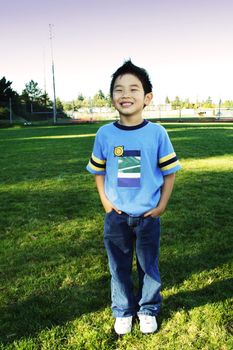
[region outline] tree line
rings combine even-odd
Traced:
[[[15,115],[29,120],[34,119],[31,117],[37,114],[40,119],[44,116],[52,115],[53,109],[53,104],[47,92],[40,88],[38,83],[31,79],[25,86],[20,95],[12,87],[12,81],[7,80],[5,76],[0,79],[0,119],[7,119],[9,115],[9,109]],[[101,89],[93,97],[87,98],[81,93],[78,94],[77,98],[71,101],[61,101],[58,97],[56,100],[56,104],[57,112],[64,116],[66,111],[77,111],[81,108],[106,107],[112,107],[111,99],[109,95],[105,95]],[[196,109],[201,107],[206,108],[214,108],[218,107],[225,108],[233,108],[233,101],[229,100],[223,101],[220,100],[218,104],[214,104],[210,96],[206,100],[199,102],[200,101],[192,102],[188,98],[183,100],[177,95],[174,100],[170,100],[168,96],[163,103],[171,105],[172,109],[182,109],[187,108]]]
[[[182,109],[189,109],[208,108],[215,108],[219,107],[224,108],[233,108],[233,101],[229,100],[222,101],[221,98],[217,104],[213,102],[211,97],[210,96],[205,100],[192,102],[187,98],[183,100],[176,96],[174,100],[170,100],[167,96],[164,103],[167,104],[171,104],[173,110]]]
[[[193,102],[188,99],[190,98],[182,99],[177,95],[173,100],[166,96],[164,103],[166,105],[171,105],[172,110],[183,109],[187,109],[210,108],[214,108],[218,107],[225,108],[233,108],[233,101],[229,100],[224,101],[220,100],[218,103],[214,103],[210,95],[206,100],[198,101]],[[103,93],[101,89],[91,98],[87,98],[80,93],[76,99],[72,101],[67,102],[63,102],[63,106],[65,110],[69,110],[77,111],[81,108],[90,107],[88,108],[95,107],[112,107],[112,104],[110,96]]]
[[[38,83],[32,80],[25,84],[25,87],[20,94],[12,88],[12,81],[7,80],[5,76],[0,79],[0,119],[7,119],[9,114],[9,108],[15,116],[25,117],[23,118],[31,120],[32,115],[39,114],[45,114],[50,115],[53,111],[53,103],[49,97],[48,93],[40,88]],[[61,102],[58,98],[56,102],[58,112],[62,114],[64,110]]]

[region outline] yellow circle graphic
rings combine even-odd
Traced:
[[[123,155],[124,149],[124,147],[122,146],[118,146],[114,148],[114,155],[119,157]]]

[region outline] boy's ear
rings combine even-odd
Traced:
[[[144,103],[147,107],[149,105],[153,98],[153,93],[151,92],[149,94],[148,92],[145,96]]]

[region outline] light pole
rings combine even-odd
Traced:
[[[54,97],[53,102],[53,119],[55,125],[56,123],[57,116],[56,103],[56,98],[55,81],[54,64],[53,52],[53,48],[52,39],[53,38],[52,31],[52,24],[49,24],[50,34],[51,53],[52,64],[52,68],[53,84],[53,93]]]

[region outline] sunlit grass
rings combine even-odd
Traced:
[[[110,306],[109,274],[107,260],[103,244],[103,211],[96,192],[92,176],[86,172],[85,167],[91,152],[95,133],[100,125],[85,125],[61,127],[34,127],[0,130],[0,170],[1,182],[0,186],[1,236],[0,254],[1,264],[0,310],[1,326],[1,349],[56,349],[105,350],[206,349],[232,349],[232,295],[233,289],[232,270],[233,241],[232,233],[233,133],[231,124],[177,124],[165,124],[184,168],[177,175],[175,189],[167,211],[162,218],[162,228],[160,267],[163,284],[163,308],[158,318],[159,330],[155,335],[142,336],[137,322],[131,335],[119,338],[114,334]]]
[[[44,139],[66,139],[75,138],[92,137],[90,136],[94,137],[96,135],[94,134],[83,134],[79,135],[80,134],[76,135],[61,135],[43,136],[37,136],[31,137],[17,138],[18,141],[27,140]],[[8,139],[8,141],[12,141],[15,139]]]
[[[183,168],[188,171],[195,171],[193,172],[203,171],[208,172],[208,171],[212,172],[213,170],[216,171],[224,172],[225,171],[229,171],[229,172],[233,171],[233,159],[232,155],[225,155],[223,156],[218,156],[214,157],[202,158],[198,160],[190,159],[186,159],[182,161]]]

